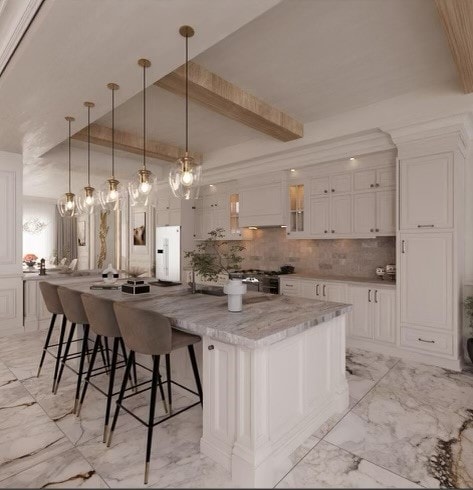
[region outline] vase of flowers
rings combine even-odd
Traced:
[[[32,269],[35,265],[38,258],[35,254],[27,254],[23,257],[23,261],[28,267],[28,268]]]

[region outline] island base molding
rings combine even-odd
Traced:
[[[255,349],[224,343],[204,336],[203,343],[204,397],[203,432],[200,451],[232,472],[232,484],[244,487],[273,487],[292,467],[291,454],[331,416],[348,408],[348,388],[345,375],[345,328],[346,316],[342,315],[276,343]]]

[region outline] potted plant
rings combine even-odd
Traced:
[[[195,293],[195,273],[197,273],[204,279],[211,280],[217,280],[219,274],[224,272],[229,275],[231,270],[238,269],[243,261],[241,254],[245,247],[237,243],[231,243],[221,240],[224,236],[222,228],[217,228],[208,233],[209,237],[198,244],[194,251],[186,251],[184,255],[192,269],[193,275],[192,288]],[[246,285],[242,284],[241,279],[230,279],[224,290],[229,296],[229,311],[241,311],[241,296],[246,290]]]
[[[471,333],[473,333],[473,296],[468,296],[464,301],[465,312],[469,320],[469,328]],[[473,364],[473,337],[469,337],[467,340],[467,349],[470,360]]]

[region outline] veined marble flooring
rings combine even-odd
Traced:
[[[287,459],[287,475],[278,483],[277,488],[404,488],[473,487],[473,373],[457,373],[352,349],[347,355],[347,374],[350,390],[350,408],[324,424]],[[51,395],[53,360],[48,355],[40,377],[36,379],[36,373],[45,331],[0,338],[0,488],[105,488],[110,487],[143,488],[143,477],[146,428],[122,411],[111,448],[102,443],[104,397],[90,388],[79,419],[71,413],[75,389],[75,375],[66,369],[57,395]],[[199,452],[202,423],[201,408],[197,406],[155,428],[149,487],[231,488],[230,474]],[[147,398],[142,395],[130,400],[141,416],[147,412]],[[188,398],[176,393],[175,404],[188,403]]]

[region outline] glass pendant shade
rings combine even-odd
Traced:
[[[156,191],[158,183],[157,178],[151,171],[145,168],[142,168],[133,176],[128,185],[128,189],[130,198],[130,206],[147,206],[149,205],[156,206],[157,193]]]
[[[66,217],[70,218],[78,216],[80,212],[75,195],[75,194],[71,192],[71,123],[75,120],[72,116],[68,116],[65,118],[68,123],[68,191],[59,198],[57,202],[57,208],[59,213],[61,217]]]
[[[196,199],[199,197],[202,166],[200,163],[196,163],[194,159],[186,154],[184,157],[179,158],[173,168],[171,168],[169,175],[169,182],[173,195],[178,198],[187,200],[192,199]]]
[[[88,215],[92,215],[96,208],[98,203],[98,199],[95,193],[95,188],[88,186],[86,186],[78,197],[77,202],[81,214]]]
[[[67,192],[60,197],[57,202],[57,208],[59,213],[61,217],[77,217],[80,213],[78,208],[76,199],[74,194],[70,192]]]
[[[116,211],[121,209],[126,198],[126,190],[118,180],[111,178],[106,181],[101,187],[99,194],[100,203],[104,211]]]

